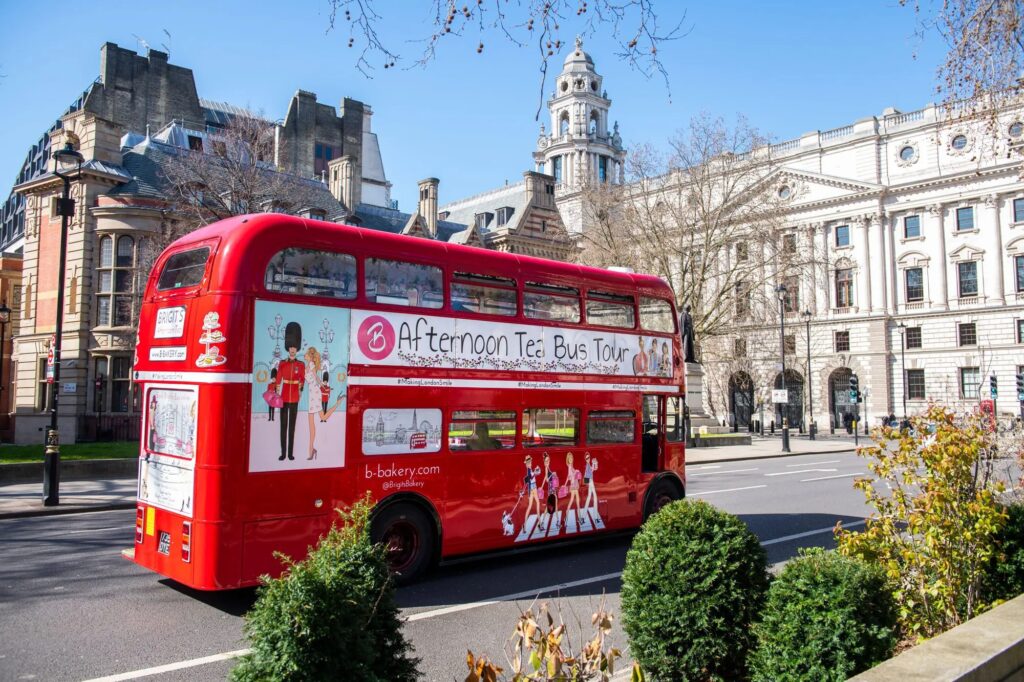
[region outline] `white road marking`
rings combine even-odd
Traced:
[[[85,681],[86,682],[120,682],[126,680],[132,680],[165,673],[237,658],[249,654],[251,649],[238,650],[154,667]]]
[[[691,474],[691,477],[714,475],[737,473],[742,472],[756,471],[759,469],[756,467],[736,470],[719,471],[703,473],[697,473]]]
[[[831,476],[819,477],[807,479],[803,479],[799,482],[807,482],[825,480],[843,478],[857,476],[861,476],[865,475],[864,472],[856,472],[854,473]]]
[[[787,472],[783,472],[771,473],[765,474],[766,477],[772,477],[786,475],[803,474],[807,473],[820,472],[834,472],[838,470],[834,468],[826,468],[824,469],[806,469],[798,471]]]
[[[94,515],[106,513],[127,513],[135,509],[126,507],[119,509],[112,509],[96,511],[86,511],[63,514],[58,514],[40,515],[33,517],[13,517],[0,519],[0,522],[21,521],[32,521],[47,520],[60,521],[68,518],[85,514]]]
[[[740,491],[753,489],[764,488],[768,486],[761,484],[763,485],[758,485],[728,489],[700,492],[694,493],[694,496],[703,496],[720,493]]]
[[[412,622],[521,599],[534,599],[540,594],[554,592],[574,587],[621,578],[622,570],[611,573],[513,593],[475,602],[461,604],[425,611],[410,615],[406,620]],[[100,678],[95,678],[84,682],[121,682],[237,658],[251,653],[251,649],[238,650]],[[772,539],[760,542],[763,547],[834,531],[834,525],[826,528],[818,529]],[[865,520],[844,524],[845,529],[864,525]]]
[[[542,593],[547,593],[598,582],[603,582],[621,577],[621,571],[616,572],[540,588],[536,588],[476,602],[454,605],[417,613],[409,616],[407,620],[412,622],[477,608],[520,599],[533,598]]]
[[[687,465],[691,471],[698,471],[708,469],[716,469],[721,468],[721,465]]]
[[[78,534],[100,532],[115,530],[125,531],[127,533],[134,529],[129,526],[118,526],[114,527],[106,527],[102,528],[67,531],[63,534],[69,535],[74,534]]]
[[[790,535],[761,542],[761,546],[769,546],[824,533],[833,531],[835,526],[827,528],[818,529]],[[845,528],[851,528],[861,526],[865,524],[865,520],[861,520],[842,525]]]
[[[826,461],[817,462],[813,462],[798,464],[785,465],[790,468],[796,467],[815,466],[824,464],[837,463],[842,460],[828,460]]]

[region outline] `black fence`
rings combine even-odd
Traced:
[[[78,419],[77,434],[77,441],[88,442],[131,441],[139,439],[141,420],[140,415],[80,415]]]

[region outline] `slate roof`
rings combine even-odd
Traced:
[[[465,225],[475,225],[475,216],[480,213],[489,213],[493,214],[491,222],[482,228],[481,233],[486,234],[494,232],[497,228],[497,212],[499,208],[506,207],[512,208],[513,212],[508,222],[504,227],[511,228],[518,223],[525,213],[528,205],[528,197],[524,181],[492,190],[440,207],[439,212],[448,211],[447,221]]]
[[[395,209],[359,203],[355,213],[359,220],[359,225],[368,228],[398,234],[402,232],[412,215]],[[438,236],[439,241],[458,243],[462,243],[469,231],[467,224],[462,224],[448,220],[443,221],[439,220],[437,224]],[[460,233],[467,233],[460,237]]]

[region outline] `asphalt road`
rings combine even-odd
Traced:
[[[132,679],[167,680],[223,680],[234,663],[229,654],[244,648],[242,616],[255,599],[252,589],[212,595],[187,590],[120,558],[120,550],[133,542],[134,510],[0,520],[0,680],[90,680],[96,678]],[[465,650],[486,653],[500,664],[505,662],[504,648],[521,610],[528,608],[538,593],[556,608],[578,642],[578,622],[586,623],[603,598],[614,614],[619,614],[619,578],[631,538],[623,536],[516,555],[466,561],[442,567],[422,582],[399,590],[398,600],[408,621],[405,630],[421,659],[425,680],[465,679]],[[852,488],[853,477],[866,471],[863,461],[849,453],[693,465],[688,468],[689,496],[702,498],[740,516],[761,539],[773,564],[788,560],[803,546],[831,546],[835,522],[856,523],[867,513],[861,493]],[[610,643],[625,648],[625,634],[616,626]],[[152,667],[179,667],[152,675]],[[215,661],[183,667],[207,656]]]

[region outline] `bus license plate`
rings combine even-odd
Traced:
[[[159,535],[158,552],[165,555],[169,555],[170,551],[171,537],[169,532],[165,531],[160,531]]]

